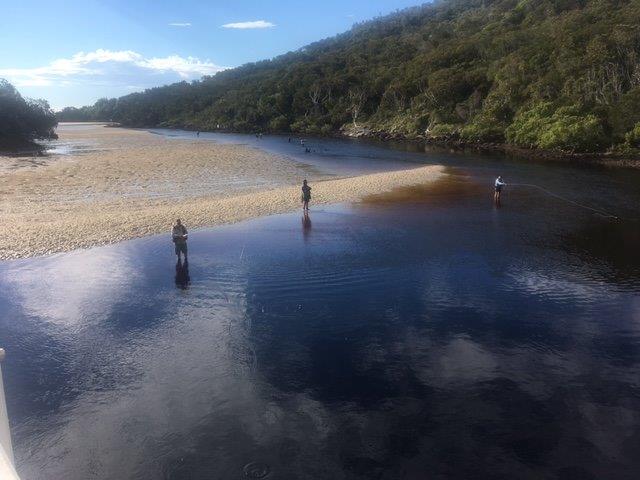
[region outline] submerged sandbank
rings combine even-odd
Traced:
[[[313,188],[313,205],[358,200],[369,195],[385,192],[400,187],[431,182],[443,176],[443,167],[432,166],[339,179],[330,174],[286,158],[239,145],[220,145],[204,141],[174,140],[145,132],[96,126],[77,131],[61,132],[61,138],[76,141],[85,139],[95,144],[95,150],[79,155],[70,155],[36,168],[21,168],[0,173],[0,217],[4,225],[10,226],[0,240],[0,259],[22,258],[117,242],[124,240],[168,231],[174,219],[180,216],[189,228],[220,225],[259,216],[290,211],[300,207],[299,184],[302,178],[308,178]]]

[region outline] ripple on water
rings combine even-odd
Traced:
[[[244,466],[244,474],[246,478],[255,479],[259,479],[266,478],[270,474],[271,470],[268,464],[261,462],[252,462]]]

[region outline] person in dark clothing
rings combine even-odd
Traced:
[[[311,188],[307,183],[307,179],[303,180],[302,190],[302,194],[301,199],[303,204],[303,208],[304,212],[309,210],[309,202],[311,198]]]
[[[180,219],[177,219],[175,224],[172,229],[172,240],[175,245],[175,252],[179,260],[182,253],[186,262],[187,258],[187,245],[188,233],[186,227],[182,224]]]

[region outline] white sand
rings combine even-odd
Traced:
[[[91,142],[95,150],[85,154],[54,158],[35,168],[29,159],[22,161],[0,157],[0,165],[11,165],[11,168],[0,168],[0,218],[5,231],[0,238],[0,260],[47,254],[111,243],[152,234],[168,232],[175,218],[181,218],[189,229],[235,222],[253,217],[290,211],[300,207],[300,182],[307,177],[312,187],[312,205],[359,200],[366,196],[389,191],[394,188],[431,182],[443,176],[443,167],[433,166],[340,179],[284,157],[265,153],[245,146],[215,144],[210,142],[169,139],[142,131],[85,126],[80,129],[59,129],[61,141]]]

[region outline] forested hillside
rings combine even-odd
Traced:
[[[100,102],[82,109],[66,109],[58,115],[60,120],[113,120],[129,126],[162,126],[209,130],[266,131],[332,134],[341,131],[352,134],[383,134],[472,142],[502,142],[525,147],[581,152],[604,151],[632,152],[640,146],[640,1],[634,0],[446,0],[413,8],[358,25],[341,35],[276,58],[230,70],[190,83],[183,82]]]
[[[56,137],[54,127],[58,124],[55,115],[45,100],[24,99],[16,89],[6,80],[0,78],[0,149],[7,150],[18,149],[35,145],[32,140]]]

